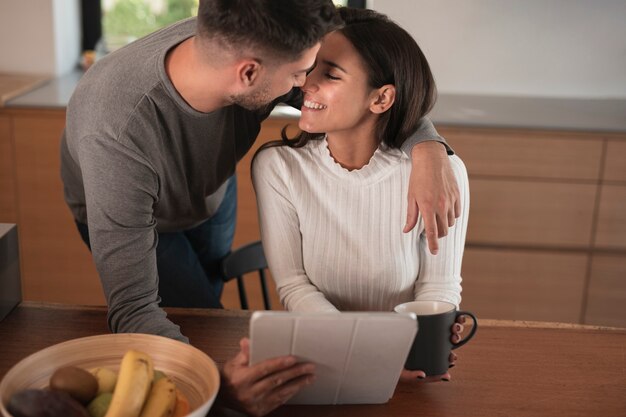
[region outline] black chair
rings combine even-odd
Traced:
[[[247,273],[257,271],[259,275],[265,309],[270,310],[271,308],[266,282],[265,273],[265,269],[267,269],[267,264],[261,242],[256,241],[239,248],[231,252],[222,262],[222,269],[226,282],[236,278],[237,280],[238,290],[242,309],[248,310],[248,303],[243,279],[243,275]]]

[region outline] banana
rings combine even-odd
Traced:
[[[154,368],[152,359],[148,354],[135,350],[130,350],[125,353],[121,363],[116,384],[110,406],[105,417],[138,417],[147,398],[150,391],[154,374]]]
[[[175,409],[177,396],[176,395],[176,384],[169,378],[165,376],[155,381],[152,385],[148,398],[140,415],[140,417],[171,417]]]
[[[89,370],[95,376],[98,381],[98,395],[107,392],[112,393],[116,384],[117,380],[117,373],[107,368],[101,367],[97,367]]]

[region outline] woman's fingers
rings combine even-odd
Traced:
[[[403,369],[402,374],[401,372],[400,380],[404,382],[421,382],[428,383],[444,381],[450,381],[451,377],[449,372],[439,375],[426,376],[424,372],[420,370],[409,370]]]
[[[451,380],[451,376],[449,372],[445,372],[447,373],[440,375],[428,376],[423,380],[427,383],[438,382],[442,381],[447,382]]]
[[[451,328],[451,332],[452,334],[450,339],[453,344],[455,344],[459,343],[462,339],[462,333],[464,329],[463,325],[457,322],[453,324]]]
[[[455,353],[451,352],[449,356],[449,368],[455,367],[457,359],[457,355]]]
[[[400,380],[404,382],[413,382],[421,380],[424,380],[426,377],[426,373],[420,370],[411,370],[403,369],[401,373]]]

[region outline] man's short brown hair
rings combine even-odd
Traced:
[[[303,51],[315,45],[327,33],[341,26],[341,20],[331,0],[200,0],[197,24],[197,33],[201,39],[213,39],[232,50],[256,50],[273,57],[290,61],[297,59]]]

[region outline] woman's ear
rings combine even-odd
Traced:
[[[377,89],[372,92],[372,101],[369,107],[370,111],[376,114],[381,114],[388,110],[393,104],[395,100],[395,93],[396,95],[395,85],[387,84]]]

